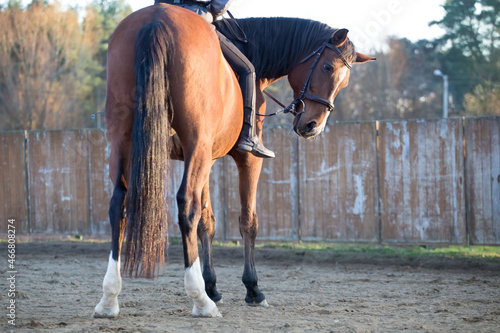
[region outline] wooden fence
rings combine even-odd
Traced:
[[[380,122],[378,130],[375,122],[334,124],[328,127],[318,140],[297,139],[289,130],[274,128],[264,132],[265,144],[277,153],[277,158],[264,161],[258,192],[259,240],[370,242],[420,244],[500,244],[500,117]],[[74,234],[110,234],[107,211],[112,189],[108,176],[107,158],[110,148],[101,130],[85,130],[0,132],[0,232],[6,232],[8,218],[14,219],[18,233]],[[212,205],[217,221],[216,238],[221,240],[240,239],[238,221],[240,211],[237,168],[228,156],[214,163],[210,181]],[[183,163],[173,161],[168,188],[170,222],[169,235],[180,236],[176,221],[175,193],[182,177]]]

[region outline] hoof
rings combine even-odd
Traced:
[[[247,289],[247,294],[245,298],[245,302],[250,306],[258,306],[267,307],[269,306],[266,300],[265,295],[261,292],[257,286],[252,287],[254,288]]]
[[[265,299],[259,303],[253,302],[249,303],[248,301],[247,304],[249,306],[258,307],[262,307],[266,308],[270,306],[269,305],[268,303]]]
[[[118,305],[114,306],[110,308],[103,307],[100,303],[95,308],[93,315],[94,318],[115,318],[117,317],[119,313],[119,309]]]
[[[206,292],[209,297],[213,302],[218,303],[221,301],[222,297],[222,295],[217,291],[215,287],[213,288],[208,289],[210,290],[206,290]]]
[[[204,308],[200,308],[195,304],[193,308],[192,315],[195,317],[222,317],[222,316],[214,302],[207,304]]]

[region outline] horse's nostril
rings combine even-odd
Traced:
[[[316,122],[314,121],[312,121],[308,123],[305,128],[306,132],[310,132],[311,131],[316,127]]]

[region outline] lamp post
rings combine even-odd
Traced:
[[[443,78],[443,110],[442,112],[443,118],[447,118],[448,114],[448,76],[444,74],[438,69],[437,69],[435,70],[434,71],[434,75],[439,76]]]

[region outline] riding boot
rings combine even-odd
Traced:
[[[250,61],[245,56],[230,40],[218,31],[217,31],[222,53],[233,70],[237,73],[243,99],[244,111],[244,120],[242,130],[236,146],[236,150],[243,153],[249,152],[258,157],[265,158],[274,158],[275,156],[273,152],[263,146],[256,134],[256,115],[255,111],[256,101],[256,75],[254,67]]]
[[[244,107],[244,118],[243,127],[241,132],[237,143],[236,150],[240,152],[251,152],[254,156],[262,158],[274,158],[275,156],[274,152],[266,148],[260,141],[256,133],[256,118],[255,109],[250,107]]]

